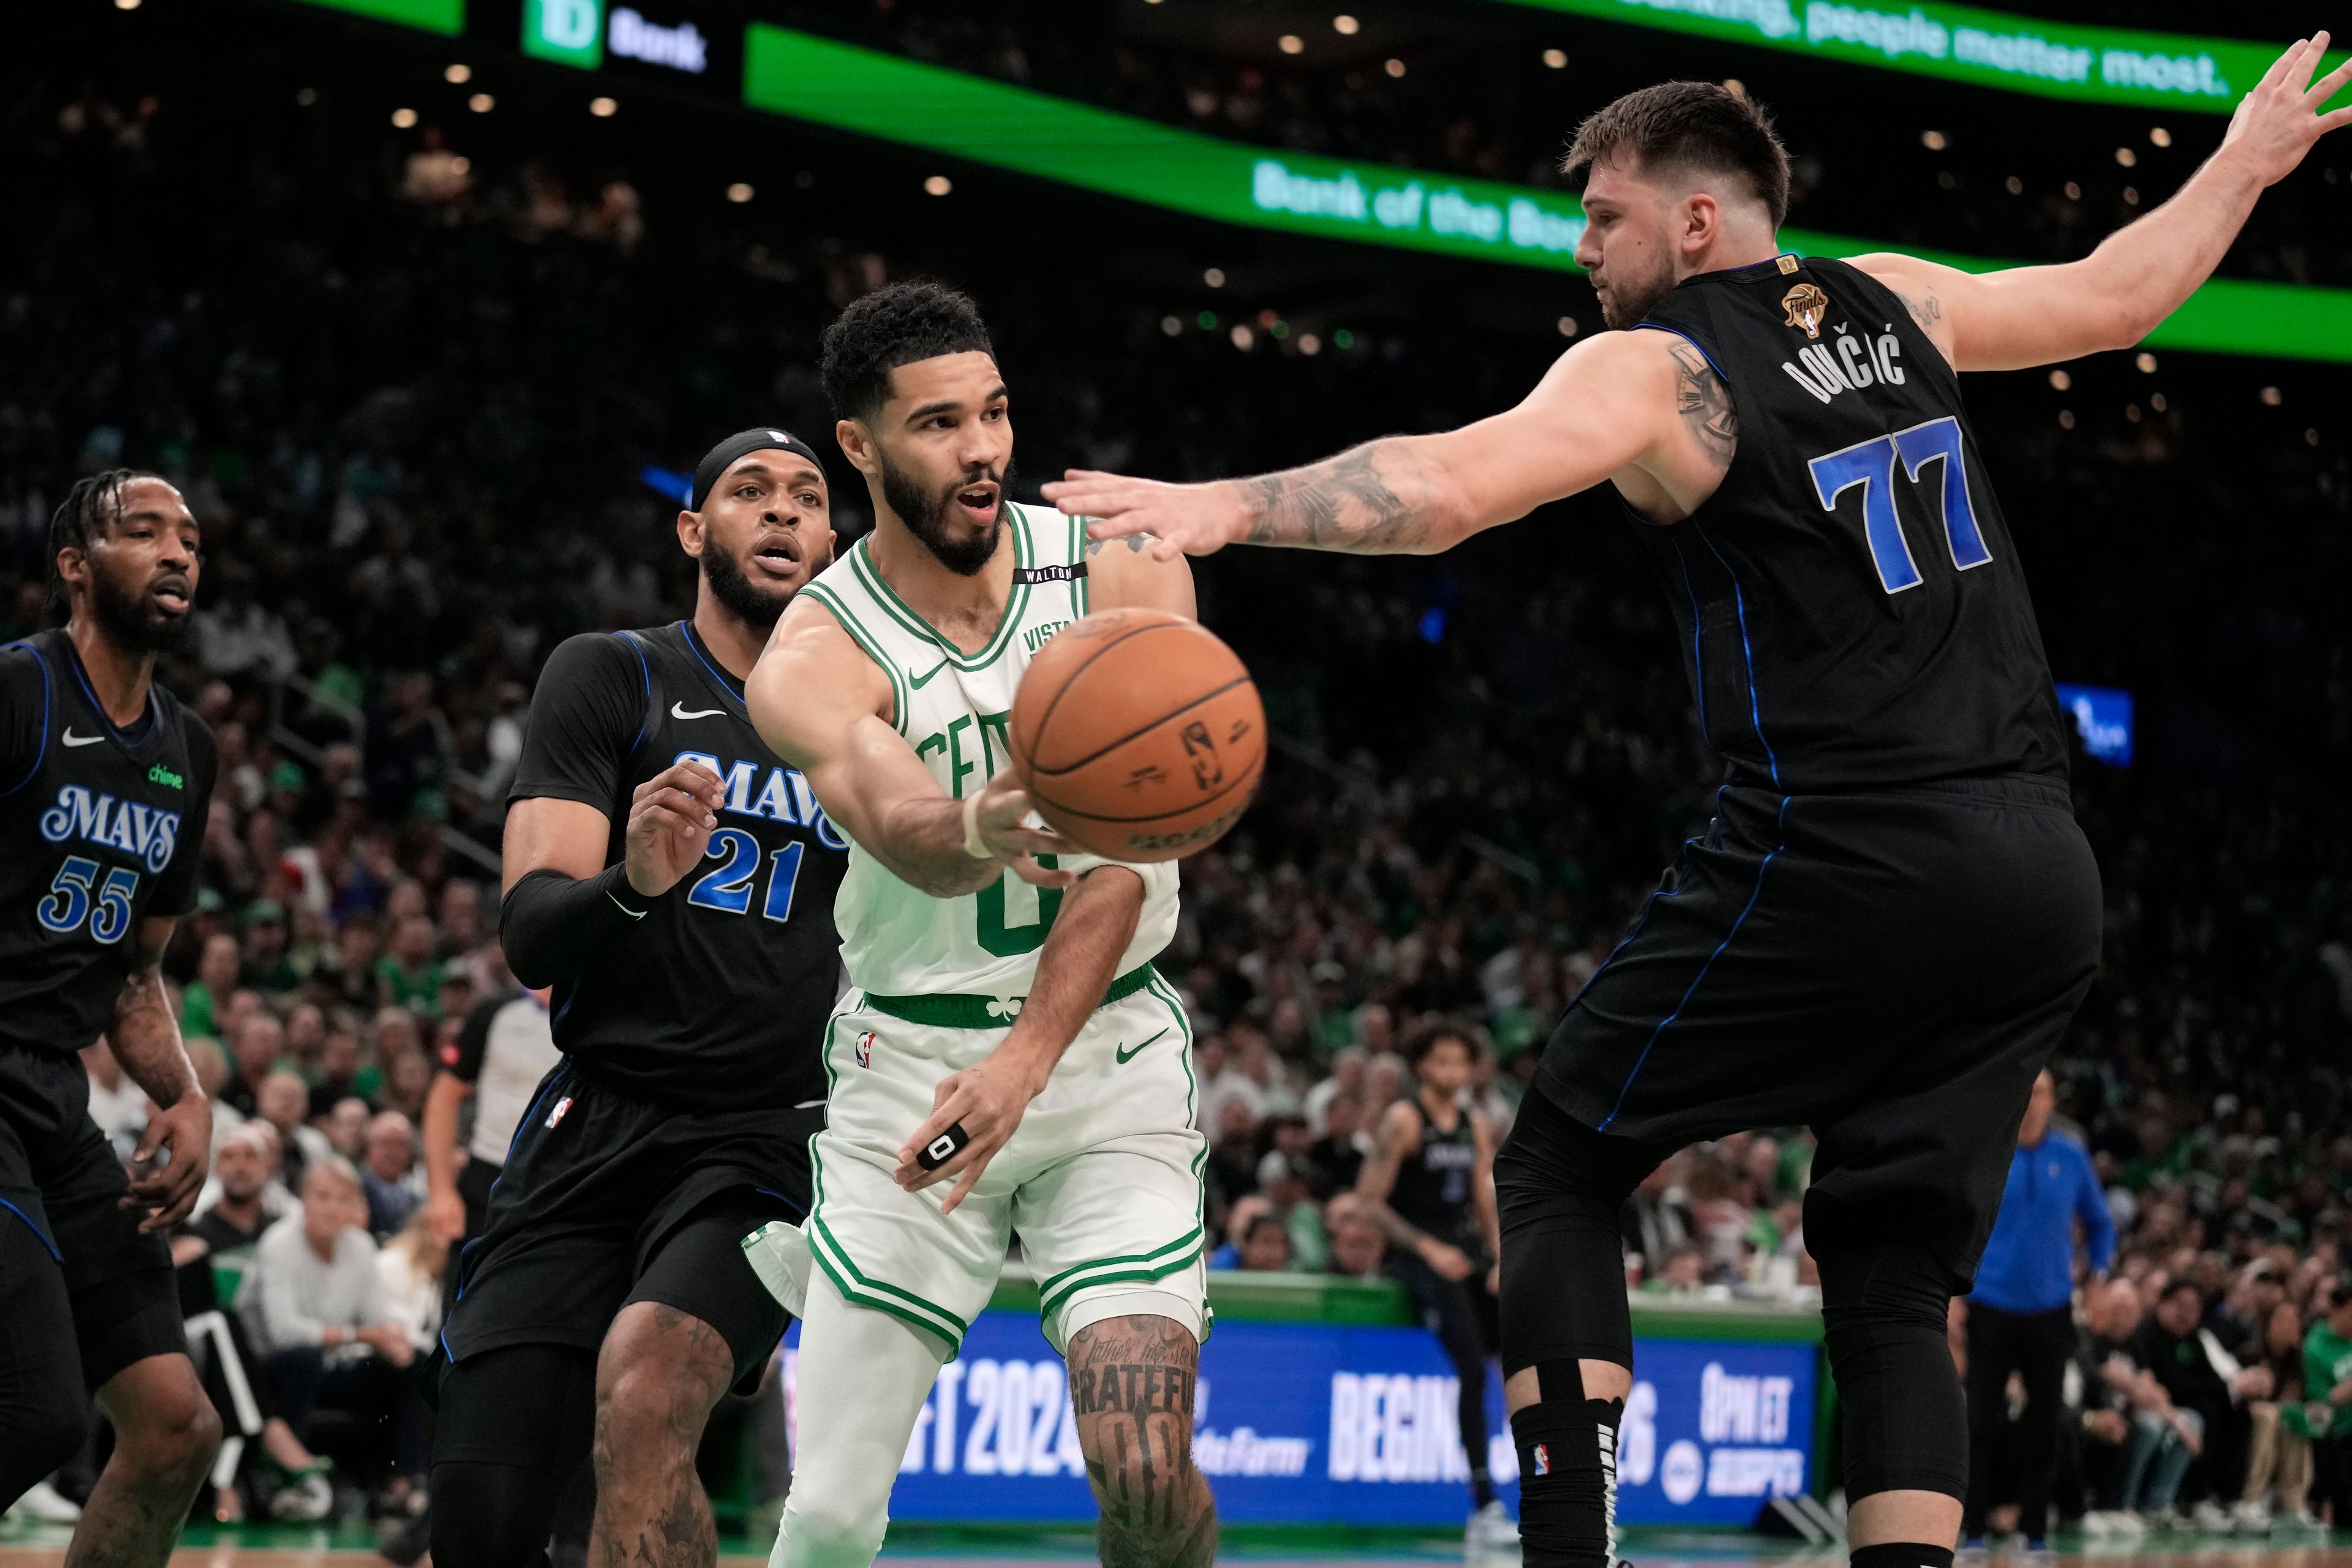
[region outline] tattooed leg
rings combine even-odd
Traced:
[[[1088,1478],[1101,1512],[1099,1548],[1105,1568],[1208,1568],[1217,1543],[1214,1503],[1208,1484],[1192,1462],[1191,1445],[1199,1345],[1190,1330],[1167,1317],[1140,1314],[1098,1321],[1072,1335],[1068,1347],[1069,1386]]]
[[[124,1369],[99,1390],[98,1403],[116,1429],[116,1447],[88,1502],[66,1554],[67,1568],[162,1568],[221,1441],[222,1425],[184,1353],[145,1357]]]
[[[706,1418],[733,1378],[733,1354],[719,1331],[693,1315],[659,1302],[637,1301],[622,1310],[604,1339],[598,1359],[593,1458],[598,1497],[588,1552],[592,1568],[710,1568],[717,1557],[715,1525],[694,1465]]]

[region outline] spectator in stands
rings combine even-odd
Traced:
[[[1271,1213],[1284,1224],[1290,1238],[1290,1266],[1306,1272],[1320,1271],[1328,1261],[1329,1243],[1320,1208],[1313,1200],[1303,1152],[1292,1152],[1278,1144],[1262,1158],[1256,1174],[1257,1191],[1267,1199]],[[1290,1118],[1276,1125],[1282,1131],[1295,1130],[1302,1138],[1305,1131],[1304,1118]]]
[[[337,1101],[326,1119],[324,1130],[333,1152],[356,1165],[364,1161],[368,1129],[373,1114],[368,1104],[358,1097],[347,1097]]]
[[[281,1178],[289,1190],[299,1191],[304,1172],[310,1163],[333,1152],[323,1133],[309,1125],[305,1118],[309,1104],[309,1089],[299,1073],[282,1066],[270,1071],[261,1081],[257,1097],[257,1119],[273,1128],[278,1138]]]
[[[2079,1143],[2050,1131],[2056,1102],[2054,1079],[2044,1069],[2033,1081],[1998,1213],[1969,1297],[1968,1400],[1970,1440],[1969,1485],[1962,1525],[1963,1544],[1980,1550],[1997,1478],[2005,1472],[2018,1477],[2019,1525],[2029,1551],[2046,1551],[2052,1482],[2063,1418],[2063,1373],[2074,1342],[2074,1226],[2083,1227],[2091,1273],[2103,1276],[2114,1260],[2115,1231],[2090,1159]],[[1769,1194],[1777,1177],[1778,1143],[1761,1137],[1748,1150],[1749,1178]],[[2007,1420],[2011,1374],[2021,1379],[2026,1405],[2017,1423]],[[2004,1440],[2018,1445],[2013,1458],[2002,1455]]]
[[[2225,1532],[2231,1525],[2218,1499],[2237,1496],[2243,1483],[2245,1445],[2236,1399],[2267,1394],[2271,1381],[2267,1367],[2242,1371],[2237,1379],[2225,1381],[2210,1358],[2200,1333],[2206,1299],[2193,1278],[2168,1278],[2147,1321],[2142,1323],[2133,1343],[2133,1356],[2163,1390],[2170,1404],[2174,1428],[2186,1442],[2193,1432],[2189,1459],[2202,1459],[2201,1496],[2196,1500],[2194,1521],[2198,1529]],[[2142,1508],[2164,1513],[2175,1500],[2158,1494],[2143,1501]]]
[[[232,1131],[215,1153],[212,1175],[218,1191],[210,1203],[198,1208],[187,1225],[188,1230],[205,1242],[216,1264],[240,1273],[271,1219],[265,1207],[264,1194],[271,1178],[276,1152],[271,1137],[259,1123],[248,1123]]]
[[[1318,1199],[1327,1202],[1338,1194],[1355,1189],[1364,1160],[1360,1095],[1356,1091],[1327,1097],[1323,1104],[1323,1132],[1306,1149],[1304,1160],[1309,1190]]]
[[[361,1436],[344,1447],[385,1467],[383,1442],[404,1393],[401,1373],[415,1358],[408,1337],[384,1300],[376,1247],[364,1230],[365,1205],[358,1172],[337,1156],[314,1163],[301,1185],[301,1211],[272,1225],[260,1240],[236,1300],[278,1408],[298,1438],[313,1450],[324,1446],[314,1427],[314,1414],[322,1407],[348,1414]]]
[[[348,1098],[362,1098],[380,1082],[381,1074],[364,1064],[359,1037],[349,1027],[330,1027],[320,1045],[316,1079],[310,1088],[310,1114],[314,1121],[329,1118],[339,1102]]]
[[[2083,1499],[2082,1522],[2085,1532],[2095,1538],[2144,1535],[2144,1525],[2126,1497],[2126,1463],[2135,1435],[2134,1421],[2146,1394],[2147,1376],[2130,1358],[2128,1345],[2143,1316],[2138,1289],[2131,1280],[2120,1278],[2092,1285],[2086,1293],[2086,1319],[2077,1329],[2072,1352],[2073,1376],[2062,1379],[2062,1386],[2074,1389],[2074,1420],[2063,1428],[2062,1473],[2072,1477]]]
[[[2352,1272],[2329,1280],[2322,1289],[2318,1313],[2304,1342],[2303,1403],[2290,1412],[2292,1426],[2313,1444],[2314,1491],[2327,1506],[2329,1521],[2339,1530],[2352,1524]]]
[[[2308,1506],[2312,1479],[2311,1442],[2286,1414],[2302,1401],[2305,1380],[2303,1318],[2297,1305],[2284,1299],[2283,1279],[2260,1345],[2246,1361],[2270,1368],[2273,1389],[2270,1398],[2247,1403],[2252,1424],[2246,1481],[2236,1514],[2240,1529],[2250,1532],[2265,1530],[2278,1518],[2302,1527],[2311,1523]]]
[[[129,1157],[146,1124],[151,1103],[143,1091],[123,1073],[107,1041],[102,1037],[79,1053],[89,1081],[89,1115],[121,1156]]]
[[[279,1065],[284,1054],[284,1026],[266,1007],[254,1006],[229,1022],[229,1047],[236,1072],[219,1098],[248,1119],[258,1112],[259,1084]],[[233,1008],[236,997],[252,994],[242,991],[232,994]]]
[[[407,1009],[425,1016],[437,1017],[440,1012],[440,993],[446,970],[435,955],[438,936],[430,919],[419,911],[398,920],[387,952],[374,964],[380,1006]]]
[[[219,1012],[238,983],[242,960],[236,936],[218,931],[204,940],[194,978],[182,991],[181,1027],[184,1036],[221,1037],[222,1031]]]
[[[371,1120],[366,1135],[364,1163],[361,1172],[368,1213],[369,1232],[381,1241],[404,1228],[424,1201],[416,1179],[416,1142],[414,1124],[402,1111],[386,1110]]]
[[[1386,1240],[1376,1225],[1360,1214],[1332,1223],[1329,1272],[1360,1280],[1371,1280],[1385,1278]]]
[[[1292,1268],[1290,1232],[1278,1217],[1270,1213],[1260,1213],[1250,1220],[1238,1246],[1235,1267],[1244,1271],[1261,1272],[1279,1272]]]
[[[1645,1293],[1686,1296],[1697,1295],[1704,1284],[1704,1257],[1702,1249],[1696,1242],[1685,1240],[1671,1244],[1665,1251],[1656,1273],[1643,1281],[1641,1288]]]

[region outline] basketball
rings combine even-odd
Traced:
[[[1244,665],[1219,637],[1197,623],[1164,611],[1118,608],[1089,616],[1056,633],[1034,659],[1017,691],[1010,725],[1013,766],[1052,828],[1108,859],[1150,863],[1178,858],[1211,845],[1226,832],[1247,806],[1265,768],[1265,728],[1260,696]]]

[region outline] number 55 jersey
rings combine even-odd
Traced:
[[[66,632],[49,629],[0,649],[0,1045],[70,1055],[97,1039],[136,953],[135,928],[142,917],[183,915],[193,900],[215,765],[213,740],[204,723],[166,690],[151,686],[146,714],[131,727],[115,727],[102,710]]]

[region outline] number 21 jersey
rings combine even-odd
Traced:
[[[1885,787],[2009,774],[2065,775],[2064,733],[2025,578],[1965,417],[1956,374],[1885,285],[1843,262],[1789,256],[1684,279],[1641,323],[1688,340],[1727,383],[1738,424],[1735,454],[1717,490],[1684,521],[1640,528],[1675,613],[1704,732],[1728,762],[1732,782],[1791,794]]]
[[[0,1046],[70,1054],[95,1042],[137,954],[137,926],[145,917],[183,915],[192,903],[216,762],[212,737],[202,721],[160,687],[151,687],[145,716],[128,729],[115,727],[100,707],[71,641],[63,630],[47,630],[0,648]]]

